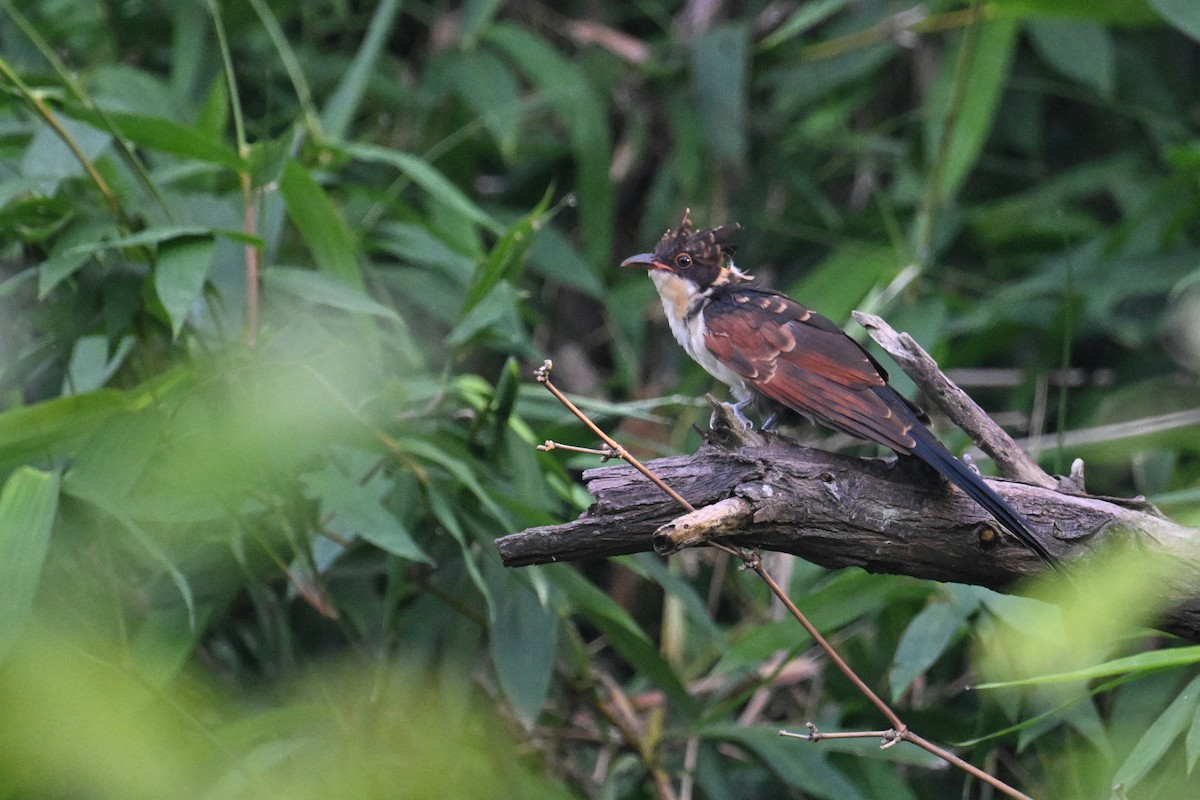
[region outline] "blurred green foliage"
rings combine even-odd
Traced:
[[[1184,413],[1200,407],[1200,17],[1189,0],[1001,0],[910,5],[883,0],[620,5],[466,2],[0,0],[0,758],[2,797],[648,797],[664,784],[701,798],[981,796],[968,779],[900,746],[881,753],[871,741],[806,745],[776,737],[777,728],[878,729],[874,709],[816,659],[799,627],[777,618],[762,587],[706,555],[505,571],[491,543],[497,535],[569,518],[588,506],[573,461],[533,449],[545,439],[589,445],[589,435],[527,377],[544,356],[594,417],[647,454],[692,450],[709,380],[664,335],[649,282],[614,265],[646,247],[690,205],[700,224],[743,223],[739,264],[838,320],[855,307],[880,311],[937,355],[1053,468],[1084,455],[1093,492],[1151,495],[1182,521],[1200,520],[1200,427]],[[1047,604],[978,590],[791,564],[788,588],[859,669],[927,739],[965,743],[964,755],[1034,795],[1185,797],[1200,743],[1193,651],[1165,662],[1142,627],[1149,588],[1099,571],[1101,606]],[[968,694],[978,669],[1006,686]]]

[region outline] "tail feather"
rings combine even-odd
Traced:
[[[989,513],[1028,548],[1032,550],[1050,567],[1058,572],[1058,561],[1032,533],[1028,522],[992,490],[983,479],[950,453],[927,427],[916,425],[911,432],[917,443],[911,453],[931,466]]]

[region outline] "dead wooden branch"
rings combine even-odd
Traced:
[[[1012,438],[981,409],[968,394],[948,379],[931,356],[908,334],[897,332],[878,316],[856,311],[853,317],[914,381],[924,394],[940,407],[953,422],[961,428],[994,460],[1001,475],[1016,480],[1048,488],[1056,488],[1058,482],[1042,470],[1038,464],[1016,445]]]
[[[1044,567],[1035,554],[1003,534],[985,511],[913,459],[861,459],[803,447],[781,435],[743,428],[724,405],[711,400],[715,411],[707,444],[693,455],[651,461],[649,470],[680,495],[692,510],[680,516],[679,503],[629,466],[613,466],[585,471],[584,479],[596,503],[581,517],[565,524],[528,529],[495,541],[504,563],[513,567],[556,561],[623,555],[655,549],[664,554],[708,542],[786,552],[830,568],[857,566],[869,571],[980,585],[1004,591]],[[1162,571],[1154,609],[1171,609],[1160,617],[1158,628],[1200,642],[1200,531],[1173,524],[1147,503],[1083,495],[1081,462],[1073,464],[1071,477],[1055,479],[1043,472],[961,389],[952,384],[912,338],[896,332],[876,316],[854,314],[924,392],[994,458],[1002,473],[1022,481],[990,480],[993,489],[1028,520],[1044,546],[1070,564],[1079,565],[1110,544],[1132,547],[1146,556],[1130,568]]]
[[[694,454],[651,461],[649,467],[701,512],[701,528],[690,527],[698,518],[680,514],[679,505],[632,468],[622,465],[588,470],[583,477],[596,503],[581,517],[565,524],[534,528],[496,540],[504,564],[514,567],[555,561],[602,557],[648,551],[657,543],[669,550],[717,537],[728,544],[786,552],[830,568],[857,566],[869,571],[980,585],[1002,590],[1042,570],[1037,556],[997,530],[987,513],[918,464],[907,459],[862,459],[803,447],[781,436],[751,431],[752,444],[742,445],[741,431],[718,414],[713,437],[723,445],[707,444]],[[1134,543],[1144,552],[1160,554],[1178,566],[1163,583],[1163,595],[1173,607],[1159,625],[1162,629],[1200,642],[1200,531],[1178,526],[1147,505],[992,479],[991,486],[1030,521],[1046,547],[1069,562],[1081,562],[1108,543]],[[703,508],[733,499],[712,512]]]

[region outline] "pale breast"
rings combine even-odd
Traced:
[[[691,313],[695,305],[705,303],[708,299],[695,285],[669,272],[652,270],[650,276],[657,288],[673,336],[693,360],[700,364],[707,372],[728,386],[739,400],[746,399],[751,393],[749,386],[740,375],[717,359],[705,346],[705,330],[702,313]]]

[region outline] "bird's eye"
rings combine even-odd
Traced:
[[[686,253],[682,253],[676,256],[675,261],[678,268],[686,269],[692,266],[693,261],[690,255]]]

